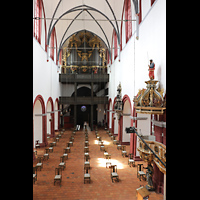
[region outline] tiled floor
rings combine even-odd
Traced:
[[[81,200],[88,199],[97,200],[95,199],[102,200],[110,199],[121,200],[136,200],[136,189],[142,185],[146,186],[147,182],[142,180],[140,182],[137,176],[137,167],[128,167],[128,158],[123,158],[121,154],[121,150],[117,150],[117,146],[113,144],[111,138],[107,135],[105,130],[99,130],[98,132],[108,149],[108,153],[112,155],[112,163],[117,163],[117,171],[120,181],[118,182],[112,183],[110,175],[110,169],[105,167],[105,162],[103,158],[103,152],[101,151],[96,139],[95,131],[89,131],[89,146],[90,164],[91,168],[89,172],[91,176],[91,183],[84,184],[84,146],[85,136],[82,130],[78,131],[74,137],[74,142],[71,148],[71,153],[68,154],[68,160],[66,160],[66,167],[62,174],[62,179],[61,186],[58,184],[54,185],[55,168],[60,164],[60,157],[63,153],[63,147],[64,149],[71,135],[72,131],[69,130],[64,132],[64,134],[55,147],[53,153],[49,153],[49,160],[44,161],[42,170],[37,172],[38,179],[33,186],[33,199],[58,199]],[[157,194],[154,192],[150,193],[151,200],[163,200],[163,194]],[[37,155],[44,155],[44,148],[37,149]],[[137,161],[136,163],[142,163],[146,166],[145,162]],[[127,146],[125,151],[129,152],[129,146]],[[34,161],[33,166],[36,166],[36,161]]]

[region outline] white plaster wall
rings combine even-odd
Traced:
[[[145,0],[143,0],[144,7],[143,20],[139,26],[139,40],[136,40],[135,27],[135,22],[133,22],[134,26],[132,28],[132,36],[126,45],[123,41],[123,48],[120,55],[120,63],[118,57],[109,68],[110,75],[109,88],[109,98],[111,98],[113,102],[117,94],[117,87],[120,81],[121,82],[122,90],[122,98],[126,93],[131,100],[131,108],[133,108],[133,99],[135,95],[137,95],[139,89],[146,88],[145,80],[149,80],[148,71],[149,60],[152,58],[155,64],[155,68],[154,75],[156,80],[160,81],[160,87],[165,89],[164,94],[166,91],[166,0],[156,0],[152,7],[149,7],[149,3]],[[143,135],[150,135],[150,115],[142,114],[137,115],[144,117],[145,115],[148,119],[144,121],[138,121],[137,130],[141,129]],[[114,133],[118,135],[118,120],[115,120],[114,125]],[[129,124],[128,120],[124,116],[123,128]],[[122,142],[126,141],[126,135],[123,129],[123,133]],[[137,150],[136,152],[136,156],[140,156]],[[135,18],[134,12],[132,15]]]
[[[46,117],[47,121],[47,134],[49,134],[50,136],[51,132],[51,122],[49,121],[51,118],[51,113],[47,113]],[[51,103],[49,100],[47,106],[47,110],[48,112],[52,111],[51,104]]]
[[[35,97],[40,94],[44,99],[45,103],[45,107],[49,97],[52,97],[55,105],[55,102],[56,98],[59,98],[60,94],[59,71],[58,68],[54,61],[53,62],[51,58],[49,58],[49,62],[47,62],[47,55],[45,51],[41,46],[35,39],[33,36],[33,102],[35,98]]]
[[[135,46],[136,52],[135,50],[136,57],[135,62],[136,69],[135,67],[136,79],[136,90],[142,87],[147,87],[143,80],[149,80],[148,73],[148,69],[149,59],[153,59],[155,66],[155,70],[154,75],[156,80],[160,81],[161,86],[166,90],[166,0],[157,0],[153,5],[139,26],[139,40],[136,40]]]
[[[58,130],[58,112],[56,111],[54,114],[54,119],[55,117],[54,123],[55,128],[54,126],[55,130]],[[55,102],[54,109],[55,110],[58,110],[58,104],[59,103]]]
[[[151,0],[143,0],[141,1],[142,11],[142,20],[143,20],[149,10],[151,6]]]
[[[125,29],[125,25],[126,21],[125,23],[123,20],[122,28],[122,42],[121,40],[122,44],[122,50],[126,44],[126,40]],[[125,17],[125,11],[123,15],[123,19],[124,21]]]
[[[139,28],[139,40],[135,40],[136,36],[133,29],[132,36],[121,52],[120,59],[120,63],[117,58],[110,67],[111,75],[110,73],[109,90],[109,96],[114,102],[114,99],[117,94],[117,87],[120,81],[121,82],[122,90],[122,97],[126,94],[130,97],[132,106],[134,105],[132,101],[135,95],[137,95],[139,89],[146,88],[145,80],[149,80],[148,72],[148,68],[149,60],[153,58],[155,65],[155,70],[154,74],[156,80],[160,81],[161,88],[163,88],[166,92],[166,0],[157,0],[154,4],[148,11],[142,22],[140,23]]]
[[[149,114],[143,114],[139,113],[138,112],[137,117],[147,117],[147,120],[138,120],[137,123],[137,131],[140,135],[140,133],[143,135],[150,135],[150,132],[151,128],[150,130],[151,122],[151,115]],[[137,145],[136,149],[137,149],[137,148],[139,145],[139,140],[137,136]],[[139,152],[136,150],[136,157],[137,156],[139,156]]]
[[[125,130],[126,127],[130,127],[131,125],[131,118],[128,116],[123,116],[123,123],[122,138],[122,142],[130,142],[130,134],[127,134]],[[127,114],[131,114],[131,109],[129,101],[126,101],[124,105],[123,113]]]
[[[127,134],[125,130],[126,127],[130,127],[131,125],[131,120],[129,116],[123,116],[123,123],[122,138],[122,142],[130,142],[130,134]]]
[[[42,20],[42,24],[41,33],[41,45],[44,50],[45,48],[45,25],[44,20]],[[44,14],[42,10],[42,18],[44,18]]]
[[[117,118],[114,120],[114,134],[118,134],[118,121],[116,113],[114,116]]]
[[[151,122],[151,115],[149,114],[143,114],[139,113],[138,112],[137,117],[147,117],[147,120],[138,120],[137,123],[137,131],[139,134],[141,129],[142,136],[143,135],[150,135],[150,132],[151,128],[150,130],[151,126],[150,128]]]

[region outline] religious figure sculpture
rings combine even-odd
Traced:
[[[148,184],[146,186],[147,190],[152,191],[153,189],[154,191],[152,178],[153,174],[153,165],[152,167],[151,162],[148,162],[148,166],[145,168],[143,169],[147,169],[146,175],[147,173],[147,178]]]
[[[122,87],[121,89],[121,84],[120,82],[117,88],[117,91],[118,93],[116,97],[116,101],[114,106],[114,110],[116,111],[118,117],[118,121],[120,119],[122,111],[123,111],[123,104],[121,96],[123,95],[121,95]]]
[[[151,80],[154,79],[154,75],[155,65],[152,59],[150,61],[150,65],[148,65],[149,67],[149,77]]]

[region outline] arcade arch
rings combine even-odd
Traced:
[[[123,122],[122,137],[122,142],[130,143],[130,134],[127,134],[125,130],[126,127],[130,127],[131,125],[131,120],[130,116],[123,116]],[[130,114],[130,115],[132,114],[131,105],[129,101],[127,99],[124,104],[123,111],[124,114]]]
[[[51,97],[50,97],[47,102],[46,110],[47,116],[46,114],[47,122],[47,135],[51,135],[51,137],[54,136],[54,114],[53,110],[54,112],[53,101]]]
[[[43,96],[39,95],[35,98],[33,105],[33,148],[35,148],[36,140],[40,140],[39,141],[38,143],[42,146],[45,146],[47,144],[46,129],[46,123],[45,106]]]
[[[43,142],[42,133],[42,106],[39,100],[38,99],[35,103],[33,111],[33,118],[34,124],[33,122],[34,134],[34,139],[33,143],[34,143],[33,145],[35,148],[36,140],[39,140],[39,143],[42,143]]]

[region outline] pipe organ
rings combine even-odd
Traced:
[[[93,74],[102,73],[107,73],[106,47],[104,43],[95,35],[89,32],[83,31],[80,32],[75,34],[70,37],[66,42],[64,47],[63,48],[62,69],[62,73],[66,74],[75,73],[79,73],[77,74],[84,73],[95,73]]]

